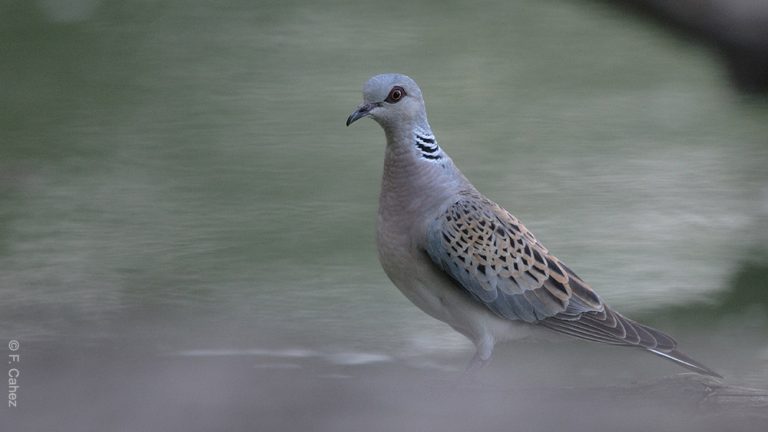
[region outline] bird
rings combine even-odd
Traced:
[[[379,261],[390,280],[415,305],[430,316],[447,324],[470,340],[477,349],[466,370],[477,370],[489,362],[496,344],[541,332],[554,332],[590,341],[645,350],[700,374],[721,378],[719,374],[677,349],[677,342],[668,334],[625,317],[608,306],[592,287],[553,254],[511,213],[479,192],[461,172],[438,142],[429,124],[422,91],[413,79],[397,72],[372,76],[363,86],[363,101],[346,119],[346,126],[368,116],[384,129],[386,144],[379,202],[376,239]]]

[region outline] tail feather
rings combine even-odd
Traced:
[[[683,353],[675,349],[671,350],[660,350],[647,348],[647,350],[659,356],[670,360],[684,367],[700,374],[706,375],[722,379],[723,377],[717,373]]]
[[[629,319],[614,311],[606,306],[602,311],[585,312],[577,316],[568,315],[556,316],[540,321],[539,324],[559,332],[583,339],[615,345],[631,346],[641,348],[667,359],[695,372],[713,377],[722,378],[719,374],[691,358],[677,349],[677,342],[669,335],[661,331]]]

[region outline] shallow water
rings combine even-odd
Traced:
[[[484,2],[481,7],[417,1],[406,8],[356,2],[172,2],[73,0],[61,4],[42,0],[0,7],[0,94],[5,102],[0,117],[0,337],[20,341],[23,369],[19,408],[0,411],[17,424],[33,421],[40,428],[138,430],[154,424],[165,430],[204,430],[218,424],[250,430],[258,417],[270,428],[345,430],[373,422],[383,430],[426,427],[415,414],[426,393],[414,390],[404,404],[389,386],[452,382],[473,352],[469,343],[416,309],[391,285],[377,263],[373,236],[384,138],[378,126],[367,120],[345,129],[343,121],[360,100],[360,86],[372,74],[388,71],[406,72],[421,84],[438,140],[479,189],[517,215],[552,251],[589,282],[617,309],[670,330],[694,356],[738,383],[768,387],[768,311],[765,244],[768,234],[768,104],[735,96],[712,54],[599,2]],[[551,383],[553,367],[563,387],[596,380],[615,384],[679,371],[659,360],[601,348],[506,346],[482,379],[509,384]],[[492,403],[467,418],[486,418],[489,431],[507,415]],[[349,424],[327,420],[356,411]],[[400,419],[389,429],[381,416]]]

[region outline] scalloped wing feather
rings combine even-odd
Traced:
[[[466,193],[431,224],[428,234],[427,252],[435,264],[445,271],[474,297],[496,314],[507,319],[539,324],[559,332],[585,339],[616,345],[627,345],[667,351],[675,350],[676,342],[666,334],[628,319],[608,308],[591,288],[568,267],[551,254],[514,216],[493,202],[479,195]]]
[[[569,268],[555,257],[512,215],[498,205],[476,193],[466,192],[429,226],[427,237],[427,253],[436,265],[451,276],[458,284],[497,315],[507,319],[537,324],[574,337],[614,345],[632,346],[643,348],[697,372],[717,377],[721,376],[676,349],[677,343],[673,338],[662,332],[629,319],[607,307],[593,290]]]
[[[603,303],[591,288],[560,262],[510,213],[486,198],[464,193],[461,198],[431,224],[428,234],[427,252],[433,261],[456,280],[464,288],[498,315],[508,319],[536,322],[561,314],[568,316],[577,316],[585,312],[603,310]]]

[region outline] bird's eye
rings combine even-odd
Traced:
[[[399,86],[396,86],[391,89],[386,99],[386,102],[393,103],[395,103],[401,100],[403,96],[407,95],[406,94],[403,88]]]

